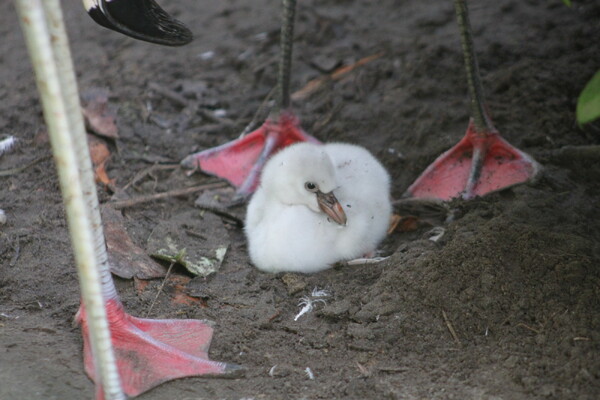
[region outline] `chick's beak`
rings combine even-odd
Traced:
[[[333,220],[337,223],[341,225],[346,225],[347,219],[346,215],[343,209],[333,192],[325,193],[318,191],[317,193],[316,191],[317,201],[320,209],[326,214]]]

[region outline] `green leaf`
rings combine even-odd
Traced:
[[[220,268],[228,249],[228,245],[219,247],[214,250],[215,257],[207,257],[201,254],[197,251],[192,251],[188,252],[185,248],[181,248],[181,245],[175,242],[171,236],[167,236],[161,239],[167,245],[163,247],[159,245],[157,249],[153,250],[150,254],[152,257],[172,263],[176,263],[181,265],[194,275],[206,277],[215,272]]]
[[[572,5],[572,1],[570,0],[563,0],[563,3],[569,7],[573,6]]]
[[[577,103],[576,114],[577,122],[581,125],[594,121],[600,117],[600,71],[599,69],[592,78],[586,85],[579,96]]]

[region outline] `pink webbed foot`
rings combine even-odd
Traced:
[[[212,337],[213,329],[205,322],[198,320],[157,320],[137,318],[127,314],[118,300],[108,300],[106,306],[112,341],[123,391],[129,396],[136,396],[166,381],[183,377],[207,375],[211,376],[228,375],[243,369],[239,365],[210,361],[207,353]],[[95,381],[95,370],[91,347],[85,310],[81,306],[77,318],[82,327],[84,343],[84,365],[87,374]]]
[[[438,157],[407,190],[405,195],[418,198],[435,198],[443,200],[448,200],[458,197],[468,199],[532,180],[540,170],[540,166],[532,157],[516,148],[504,140],[496,130],[477,132],[471,119],[466,134],[461,141],[449,150]]]
[[[276,120],[271,118],[267,119],[258,129],[240,138],[214,148],[208,149],[188,156],[180,163],[186,168],[198,168],[207,173],[226,179],[237,188],[238,195],[246,196],[252,193],[259,184],[260,174],[264,165],[270,156],[282,148],[297,142],[305,141],[319,143],[317,139],[306,133],[300,128],[298,119],[292,112],[282,112]]]

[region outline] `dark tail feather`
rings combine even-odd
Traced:
[[[192,41],[193,35],[187,27],[164,11],[154,0],[96,0],[94,5],[87,9],[88,14],[99,24],[107,28],[137,39],[158,44],[172,46],[179,46],[184,45]]]

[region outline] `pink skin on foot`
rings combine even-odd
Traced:
[[[154,320],[133,317],[126,313],[118,299],[111,299],[106,301],[106,308],[114,350],[123,390],[129,396],[136,396],[166,381],[178,378],[192,376],[230,374],[242,368],[238,366],[209,360],[207,352],[211,341],[213,330],[208,324],[199,320]],[[86,310],[81,307],[76,317],[82,328],[84,343],[84,363],[87,374],[95,381],[95,371],[89,338]],[[103,399],[103,394],[99,393],[97,399]]]
[[[477,132],[471,119],[466,134],[462,140],[452,148],[438,157],[407,190],[406,194],[412,197],[423,198],[434,198],[445,200],[460,197],[468,199],[506,188],[518,184],[526,182],[534,178],[539,171],[540,166],[533,158],[506,142],[495,129],[483,132]]]
[[[254,192],[259,183],[262,168],[270,156],[282,148],[297,142],[305,141],[319,143],[317,139],[306,133],[299,126],[299,121],[293,113],[287,111],[282,113],[277,120],[268,118],[261,127],[243,137],[214,148],[208,149],[188,156],[182,162],[183,166],[189,168],[199,168],[206,173],[220,177],[227,180],[236,187],[239,195],[246,196]]]

